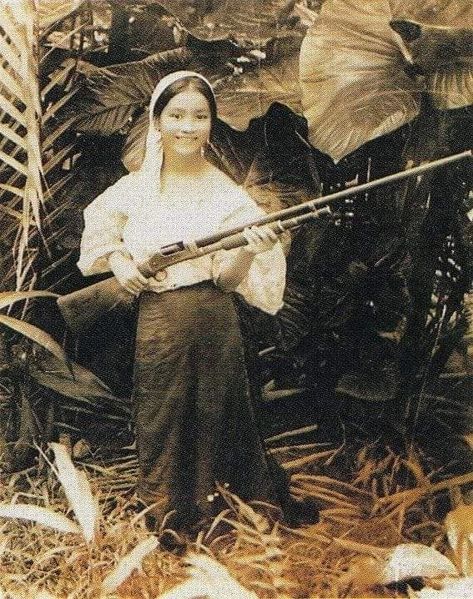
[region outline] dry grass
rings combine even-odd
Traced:
[[[473,482],[473,474],[432,483],[433,472],[426,472],[420,456],[413,453],[404,458],[375,445],[365,448],[350,463],[346,458],[354,448],[334,449],[309,445],[276,450],[278,457],[291,471],[296,460],[303,458],[304,471],[293,472],[294,495],[315,497],[322,506],[320,523],[293,530],[274,520],[272,510],[261,504],[249,506],[227,493],[228,508],[210,525],[189,541],[189,553],[212,557],[227,569],[214,569],[213,574],[221,591],[214,596],[223,599],[250,597],[277,598],[407,597],[407,587],[366,587],[366,565],[380,556],[383,548],[392,548],[401,543],[416,542],[449,553],[443,521],[458,487]],[[20,519],[0,518],[0,587],[9,592],[8,597],[25,599],[41,597],[40,592],[49,592],[53,597],[73,599],[94,598],[156,598],[186,579],[186,559],[160,549],[145,527],[143,513],[138,512],[132,489],[137,465],[132,455],[107,461],[81,464],[80,469],[86,471],[94,499],[99,505],[96,523],[88,523],[89,534],[81,533],[81,506],[71,500],[71,491],[65,491],[67,466],[62,455],[61,484],[48,461],[42,458],[39,467],[4,478],[0,500],[4,503],[27,503],[44,508],[79,523],[78,532],[60,532],[51,527]],[[193,567],[200,577],[210,563],[196,561]],[[229,574],[244,587],[246,594],[234,589]],[[82,494],[85,477],[81,474],[74,484]],[[184,586],[179,598],[199,596],[184,593]]]

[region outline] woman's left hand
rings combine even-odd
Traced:
[[[262,226],[253,226],[244,229],[243,234],[248,243],[243,249],[250,254],[258,254],[272,249],[278,240],[277,235],[269,226],[266,225]]]

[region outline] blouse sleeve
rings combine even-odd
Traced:
[[[126,199],[130,191],[129,186],[129,175],[122,178],[91,202],[84,210],[84,229],[82,235],[80,249],[80,256],[77,265],[84,276],[98,274],[110,271],[108,260],[109,253],[119,250],[125,250],[122,236],[123,228],[127,220],[126,207]]]
[[[273,315],[282,307],[286,276],[286,262],[282,244],[278,241],[272,249],[255,255],[248,273],[238,286],[235,291],[243,297],[247,303]],[[220,230],[228,229],[246,224],[267,214],[247,195],[242,191],[235,208],[221,223]],[[217,283],[220,273],[228,262],[232,260],[239,249],[217,252],[213,257],[213,279]]]

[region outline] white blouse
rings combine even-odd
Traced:
[[[217,171],[209,178],[204,198],[194,196],[191,178],[185,203],[181,200],[153,189],[148,180],[138,171],[125,176],[99,196],[84,210],[85,227],[83,232],[78,267],[85,276],[111,271],[108,261],[109,254],[115,250],[127,251],[139,265],[164,246],[181,240],[190,241],[254,221],[265,214],[248,194],[222,173]],[[285,284],[286,264],[282,247],[279,241],[273,248],[255,256],[248,274],[235,290],[250,304],[273,315],[281,308]],[[226,262],[232,259],[237,250],[221,251],[167,267],[165,280],[149,286],[153,291],[162,292],[208,280],[218,281],[219,275]]]

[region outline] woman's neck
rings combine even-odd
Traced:
[[[161,174],[164,179],[168,176],[197,176],[206,172],[210,166],[207,160],[200,154],[187,156],[168,154],[164,159]]]

